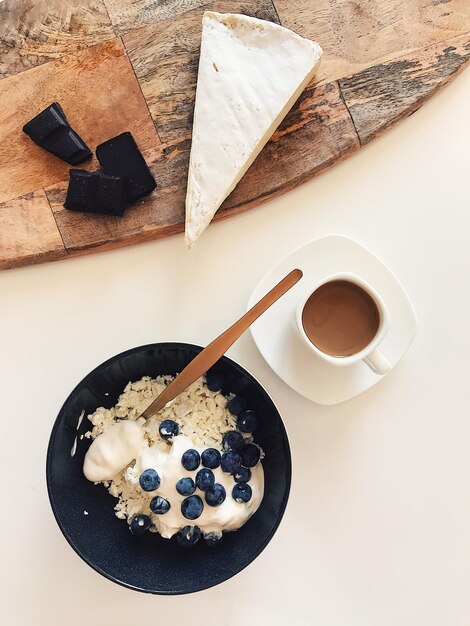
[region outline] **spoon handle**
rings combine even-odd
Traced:
[[[209,369],[213,366],[254,321],[301,279],[303,272],[299,269],[294,269],[271,290],[256,304],[236,322],[214,340],[191,361],[182,371],[150,405],[143,413],[143,417],[148,418],[156,413],[177,396]]]

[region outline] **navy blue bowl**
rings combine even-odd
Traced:
[[[201,542],[191,549],[180,548],[174,540],[163,539],[153,532],[141,537],[133,537],[126,522],[115,517],[113,508],[116,501],[102,485],[94,486],[82,474],[83,459],[91,441],[85,438],[81,440],[79,436],[91,428],[85,416],[77,432],[78,418],[83,409],[86,416],[100,406],[112,407],[128,382],[137,380],[146,375],[177,374],[201,351],[202,347],[181,343],[158,343],[134,348],[111,358],[88,374],[71,393],[60,411],[53,428],[47,452],[47,484],[50,501],[57,522],[66,539],[79,556],[95,570],[109,579],[132,589],[155,594],[184,594],[204,589],[225,581],[242,570],[258,556],[273,536],[281,520],[287,504],[291,479],[291,456],[286,432],[279,413],[266,391],[247,371],[225,356],[212,368],[224,381],[223,391],[242,395],[260,418],[255,440],[264,448],[265,493],[261,506],[253,517],[239,530],[224,534],[224,540],[215,548],[208,548]],[[77,452],[72,456],[71,451],[78,434]]]

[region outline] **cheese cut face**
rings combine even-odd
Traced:
[[[290,30],[270,22],[236,14],[222,14],[206,11],[203,18],[202,35],[186,201],[186,243],[190,248],[206,228],[222,203],[238,183],[311,79],[318,65],[323,50],[317,43],[303,38]]]

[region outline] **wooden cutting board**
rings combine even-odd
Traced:
[[[256,161],[217,214],[216,220],[236,214],[290,189],[350,156],[393,124],[418,109],[423,102],[455,76],[470,61],[470,2],[466,0],[251,0],[243,1],[167,0],[6,0],[0,3],[0,268],[8,268],[54,260],[157,238],[183,230],[187,167],[191,140],[191,124],[197,72],[202,13],[207,8],[224,12],[239,12],[280,23],[321,44],[325,52],[320,70]],[[133,133],[158,182],[158,189],[119,218],[72,213],[63,208],[69,166],[38,148],[21,131],[23,124],[54,100],[60,101],[71,123],[92,149],[106,139],[129,129]],[[97,169],[95,158],[85,168]]]

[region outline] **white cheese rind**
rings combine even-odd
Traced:
[[[191,247],[209,224],[218,209],[246,172],[311,79],[323,53],[320,46],[277,24],[242,15],[208,12],[204,13],[196,99],[186,201],[186,244]]]

